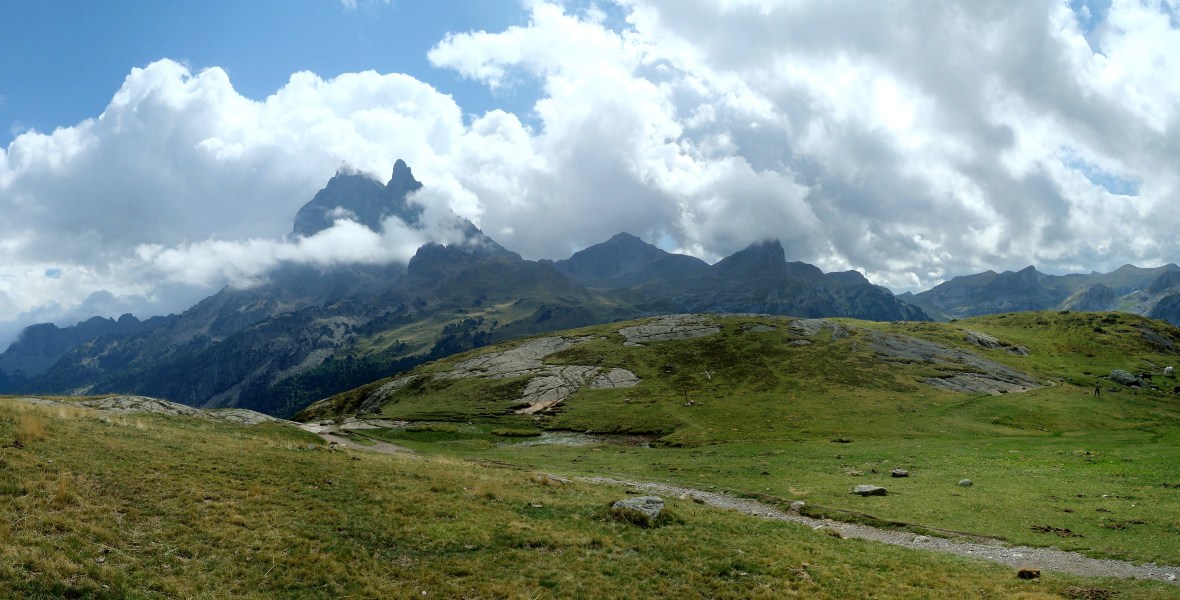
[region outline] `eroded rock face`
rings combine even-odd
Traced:
[[[636,344],[655,341],[687,339],[709,336],[719,333],[720,329],[707,317],[699,315],[672,315],[654,319],[646,323],[621,329],[619,333],[624,336],[629,344]]]
[[[941,389],[959,392],[999,394],[1025,391],[1043,385],[1038,380],[1017,370],[966,351],[948,347],[911,337],[899,336],[872,331],[870,345],[882,360],[898,362],[913,362],[933,364],[946,369],[946,374],[922,380],[925,384]]]

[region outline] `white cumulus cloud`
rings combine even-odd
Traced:
[[[899,289],[922,289],[954,275],[1033,264],[1050,272],[1108,270],[1128,262],[1151,266],[1176,260],[1180,243],[1173,211],[1180,188],[1180,32],[1173,3],[1116,0],[1102,12],[1050,0],[939,3],[758,0],[620,0],[592,5],[529,0],[522,24],[499,31],[453,32],[428,53],[432,64],[500,92],[524,84],[541,91],[529,114],[469,113],[449,95],[408,75],[360,72],[327,79],[302,71],[264,100],[246,99],[217,66],[196,70],[168,59],[132,70],[102,115],[49,132],[25,132],[0,152],[0,326],[40,319],[68,320],[95,311],[175,312],[220,285],[255,281],[283,261],[317,264],[403,260],[424,240],[448,238],[445,224],[423,232],[390,224],[378,234],[345,222],[308,240],[286,238],[295,212],[343,163],[384,181],[397,158],[404,158],[426,185],[418,199],[439,224],[453,212],[469,218],[504,245],[530,258],[558,258],[624,230],[712,261],[763,237],[781,239],[791,259],[813,262],[826,269],[861,269],[875,282]]]

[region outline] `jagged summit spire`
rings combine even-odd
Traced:
[[[369,175],[353,168],[346,162],[342,163],[335,177],[306,204],[297,212],[292,233],[302,236],[309,236],[332,226],[338,218],[346,218],[361,224],[374,231],[381,231],[383,218],[393,215],[412,226],[417,224],[422,211],[420,206],[408,202],[409,195],[422,188],[423,184],[415,179],[410,168],[405,161],[399,159],[395,163],[390,181],[383,185]]]
[[[423,184],[415,179],[410,168],[405,161],[399,158],[394,165],[391,178],[385,187],[393,194],[400,196],[415,191],[422,188]]]

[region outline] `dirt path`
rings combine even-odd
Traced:
[[[340,425],[325,423],[310,423],[300,424],[300,428],[318,435],[330,444],[339,447],[355,450],[385,454],[401,454],[416,455],[416,452],[408,448],[366,436],[367,443],[362,444],[343,434],[346,432],[355,435],[365,435],[359,431],[368,428],[373,428],[372,424],[354,425],[347,423]],[[388,425],[395,422],[382,423]]]
[[[326,433],[322,432],[317,434],[330,444],[334,444],[340,447],[356,450],[386,454],[407,454],[414,455],[416,454],[412,449],[407,448],[383,441],[371,440],[369,444],[361,444],[349,438],[338,435],[334,433]]]
[[[600,484],[624,485],[652,493],[692,498],[711,506],[730,509],[762,518],[793,522],[816,528],[824,527],[840,532],[844,537],[862,539],[911,548],[952,554],[994,562],[1017,568],[1031,568],[1090,577],[1108,577],[1150,579],[1180,585],[1180,567],[1091,558],[1080,554],[1049,548],[1036,548],[983,543],[919,535],[909,532],[881,529],[869,526],[808,517],[783,511],[759,502],[716,493],[658,483],[644,483],[600,477],[581,477],[581,481]]]
[[[882,529],[870,526],[808,517],[796,513],[786,512],[759,502],[718,493],[658,483],[629,481],[603,477],[579,477],[577,480],[595,484],[622,485],[657,494],[695,499],[709,506],[734,510],[761,518],[792,522],[815,528],[828,528],[839,532],[843,537],[861,539],[922,550],[946,553],[993,562],[1016,568],[1031,568],[1090,577],[1108,577],[1149,579],[1180,585],[1180,567],[1149,563],[1137,564],[1126,561],[1090,558],[1081,554],[1054,549],[1004,545],[1000,542],[986,543],[919,535],[910,532]],[[411,450],[394,444],[373,440],[373,445],[364,445],[339,435],[334,428],[321,426],[303,427],[340,446],[361,451],[389,454],[416,454]]]

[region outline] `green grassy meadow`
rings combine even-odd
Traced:
[[[814,514],[910,528],[921,532],[957,532],[1035,546],[1054,546],[1099,557],[1180,565],[1180,397],[1168,392],[1179,382],[1162,377],[1163,367],[1180,361],[1160,340],[1180,344],[1180,332],[1165,324],[1126,314],[1041,312],[983,317],[950,323],[873,323],[842,321],[854,333],[835,341],[827,330],[800,346],[785,317],[722,317],[722,332],[715,336],[623,347],[618,324],[577,330],[571,334],[599,337],[548,359],[552,364],[584,364],[631,369],[644,381],[635,389],[579,390],[552,415],[536,418],[506,413],[523,380],[434,380],[407,387],[382,408],[384,416],[415,421],[452,422],[462,426],[444,434],[400,430],[367,432],[430,454],[494,461],[566,474],[601,475],[727,491],[782,503],[803,499]],[[1048,385],[1028,392],[999,395],[952,393],[918,383],[938,370],[927,364],[885,363],[875,357],[868,337],[870,329],[909,335],[967,349],[1039,377]],[[488,435],[501,423],[547,430],[642,435],[650,444],[538,445]],[[1098,378],[1116,368],[1156,372],[1152,380],[1161,390],[1125,388]],[[1030,350],[1026,357],[967,344],[965,330],[981,331]],[[886,486],[891,494],[882,498],[859,498],[847,492],[861,482]],[[423,367],[422,373],[448,369],[449,359]],[[890,478],[894,467],[910,471],[908,479]],[[774,325],[774,331],[753,332],[755,325]],[[976,483],[971,488],[956,485],[964,477]],[[1102,396],[1093,396],[1094,385],[1101,381]]]
[[[607,504],[625,495],[622,488],[537,479],[532,471],[438,456],[394,456],[330,450],[313,436],[286,426],[234,426],[205,419],[107,415],[80,408],[37,407],[0,399],[0,540],[0,596],[18,598],[423,598],[675,597],[748,598],[1057,598],[1071,588],[1119,590],[1119,598],[1166,598],[1176,589],[1161,583],[1092,580],[1049,574],[1034,582],[1018,580],[1004,567],[826,535],[798,525],[766,521],[670,497],[670,520],[648,530],[613,519]]]
[[[1178,357],[1159,340],[1180,341],[1175,328],[1126,315],[1083,314],[1029,313],[938,324],[844,322],[852,334],[835,340],[827,329],[800,346],[787,318],[718,317],[722,332],[710,337],[622,347],[618,324],[577,330],[598,338],[551,357],[549,362],[628,368],[644,380],[635,388],[579,391],[552,414],[535,417],[510,413],[525,380],[421,380],[398,391],[382,409],[383,416],[413,421],[407,428],[365,431],[357,440],[387,439],[419,452],[395,455],[333,450],[312,434],[282,425],[240,426],[199,418],[106,414],[79,407],[47,407],[0,400],[0,598],[639,598],[1076,598],[1106,590],[1121,599],[1180,597],[1180,588],[1166,583],[1077,577],[1054,573],[1024,582],[1007,566],[835,537],[803,526],[764,520],[672,497],[664,524],[647,530],[613,518],[608,504],[627,495],[626,488],[536,477],[537,472],[665,482],[752,497],[773,504],[805,499],[807,513],[939,535],[967,534],[1127,560],[1180,565],[1180,398],[1162,391],[1119,389],[1105,381],[1101,398],[1091,395],[1095,382],[1112,368],[1160,371]],[[997,396],[943,392],[918,382],[949,368],[916,363],[881,363],[872,352],[869,329],[902,333],[966,348],[966,328],[1030,348],[1028,357],[981,349],[981,354],[1036,375],[1052,385],[1031,391]],[[315,408],[317,419],[359,402],[378,382]],[[885,485],[890,495],[862,499],[847,492],[860,482]],[[441,371],[470,354],[422,365],[419,375]],[[552,438],[585,440],[599,434],[589,445],[547,444]],[[908,479],[890,478],[893,467],[910,470]],[[1157,374],[1152,382],[1168,390],[1171,382]],[[1162,337],[1144,338],[1144,326]]]

